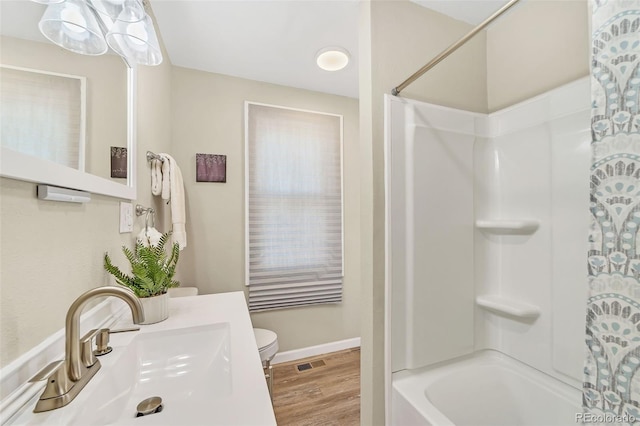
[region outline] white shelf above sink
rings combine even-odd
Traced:
[[[522,319],[536,319],[540,314],[540,309],[538,306],[523,302],[496,294],[480,295],[476,297],[476,304],[481,307],[496,313]]]
[[[540,224],[540,221],[536,219],[498,219],[494,220],[478,220],[475,222],[476,228],[489,233],[496,234],[527,235],[534,233],[538,228]]]

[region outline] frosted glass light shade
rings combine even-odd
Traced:
[[[44,36],[55,44],[73,52],[88,55],[102,55],[109,49],[94,15],[83,0],[67,0],[63,3],[50,4],[47,8],[39,23],[39,29]]]
[[[136,22],[144,19],[145,13],[143,6],[138,0],[91,0],[89,3],[91,7],[97,12],[109,17],[111,21],[115,21],[117,19],[128,22]]]
[[[146,15],[146,13],[141,3],[137,0],[124,0],[123,6],[124,6],[121,12],[117,18],[120,21],[129,22],[131,23],[140,21],[144,19]]]
[[[147,15],[143,20],[134,23],[117,20],[106,36],[106,40],[109,46],[117,53],[127,59],[141,65],[157,65],[161,63],[163,58],[160,47],[151,18]]]
[[[48,5],[51,4],[55,4],[64,2],[66,0],[30,0],[37,3]]]

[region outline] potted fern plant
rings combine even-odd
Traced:
[[[162,321],[167,318],[169,313],[167,289],[179,286],[179,282],[172,279],[179,259],[179,244],[174,243],[169,254],[164,250],[169,237],[169,233],[164,233],[160,239],[157,245],[146,245],[138,240],[133,251],[125,246],[121,247],[130,264],[132,275],[128,275],[121,271],[118,266],[114,266],[107,252],[104,257],[104,269],[115,277],[117,283],[129,288],[140,298],[145,314],[145,321],[141,324],[150,324]]]

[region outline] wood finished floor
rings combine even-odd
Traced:
[[[279,426],[309,426],[324,425],[347,426],[360,424],[360,349],[356,348],[276,365],[274,367],[273,403],[277,422]],[[301,372],[297,370],[296,365],[307,363],[317,364],[321,359],[326,364]]]

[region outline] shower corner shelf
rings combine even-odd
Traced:
[[[512,220],[501,219],[497,220],[478,220],[475,222],[476,228],[489,233],[507,235],[524,235],[533,234],[538,228],[540,224],[540,221],[536,219],[526,219]]]
[[[481,307],[496,313],[522,319],[534,319],[540,316],[540,309],[538,306],[508,298],[497,294],[489,294],[489,295],[476,296],[476,304]]]

